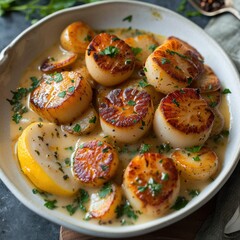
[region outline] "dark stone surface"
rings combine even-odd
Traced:
[[[59,226],[44,219],[31,211],[18,201],[15,197],[6,187],[0,180],[0,240],[26,240],[59,239]],[[31,24],[25,18],[23,14],[19,13],[10,13],[0,18],[0,50],[7,46],[15,37]],[[151,1],[147,1],[176,11],[180,1],[178,0],[163,0],[161,1],[157,0],[153,0]],[[201,16],[189,18],[203,28],[209,20],[209,18]],[[188,4],[186,10],[193,10]]]

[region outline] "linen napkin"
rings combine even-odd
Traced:
[[[230,234],[225,234],[224,231],[227,224],[235,213],[235,217],[237,218],[237,214],[239,215],[239,211],[238,207],[240,204],[240,161],[235,170],[230,178],[220,191],[217,197],[217,201],[215,210],[212,215],[208,218],[202,226],[197,235],[195,240],[209,240],[240,239],[240,231],[235,232]],[[205,29],[208,34],[217,41],[230,57],[235,64],[240,73],[240,21],[229,13],[230,14],[224,14],[213,18],[206,27]],[[234,5],[240,12],[240,0],[234,0]],[[238,224],[236,221],[235,226],[239,225],[238,229],[240,230],[240,225],[238,220]],[[236,213],[235,211],[238,209]]]

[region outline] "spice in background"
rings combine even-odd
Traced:
[[[202,9],[208,12],[211,12],[217,10],[221,8],[225,5],[225,1],[223,0],[199,0],[199,4]]]

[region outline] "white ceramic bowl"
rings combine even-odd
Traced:
[[[26,30],[21,34],[7,47],[1,52],[0,59],[0,107],[2,114],[0,120],[1,131],[0,132],[0,177],[6,185],[17,198],[30,209],[42,216],[52,221],[79,232],[105,237],[123,237],[143,234],[166,226],[177,221],[190,214],[205,203],[219,190],[229,177],[233,171],[238,161],[240,141],[239,127],[240,117],[240,112],[238,108],[240,100],[240,87],[238,74],[232,63],[222,49],[200,28],[188,20],[166,9],[156,6],[140,2],[114,1],[107,1],[73,8],[58,12],[40,21]],[[21,172],[17,162],[13,160],[10,138],[9,126],[10,116],[10,107],[5,98],[11,98],[10,90],[16,89],[19,82],[19,77],[36,56],[59,40],[60,34],[64,27],[75,20],[82,20],[86,22],[95,29],[102,29],[133,26],[132,27],[157,33],[168,36],[173,35],[178,37],[188,42],[197,48],[205,58],[207,64],[211,66],[218,75],[221,80],[223,87],[229,88],[232,92],[227,99],[230,108],[231,120],[230,138],[225,155],[225,159],[220,173],[215,180],[204,189],[199,196],[193,199],[185,208],[158,219],[139,225],[115,227],[95,225],[85,221],[76,219],[56,210],[52,211],[44,207],[41,199],[32,194],[32,190],[28,182]],[[129,15],[133,16],[131,23],[121,20]]]

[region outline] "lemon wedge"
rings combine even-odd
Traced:
[[[61,159],[65,159],[67,153],[69,156],[69,152],[64,151],[64,147],[61,143],[64,139],[63,134],[58,126],[52,123],[43,123],[37,122],[31,124],[25,129],[20,137],[19,136],[17,147],[18,158],[21,168],[23,172],[31,181],[36,187],[46,192],[53,194],[67,196],[73,195],[79,188],[79,185],[72,175],[69,163],[67,164]]]

